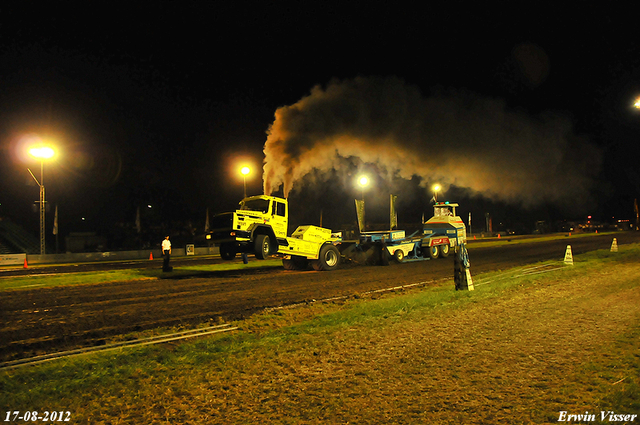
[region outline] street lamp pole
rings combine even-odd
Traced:
[[[45,197],[44,174],[44,160],[52,158],[55,153],[53,149],[49,147],[39,147],[30,149],[29,153],[34,157],[40,160],[41,172],[39,181],[28,167],[29,172],[39,187],[40,197],[39,195],[40,221],[40,254],[42,255],[46,254],[45,232]]]
[[[246,186],[246,177],[251,171],[251,169],[247,166],[243,166],[240,171],[243,176],[244,194],[244,195],[243,199],[247,197]]]
[[[28,168],[29,172],[39,187],[39,205],[40,237],[40,254],[43,255],[46,253],[45,232],[45,200],[44,173],[44,161],[42,160],[40,161],[41,169],[40,181],[36,178],[32,171]]]
[[[41,160],[41,169],[40,200],[40,249],[41,255],[46,254],[45,231],[45,197],[44,174],[44,162],[45,161]]]

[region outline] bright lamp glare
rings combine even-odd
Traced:
[[[362,186],[364,186],[368,185],[369,181],[367,177],[365,176],[364,176],[359,179],[359,184]]]
[[[36,158],[41,159],[48,159],[52,158],[55,154],[55,151],[50,147],[45,146],[43,147],[31,148],[29,151],[30,155],[31,155]]]
[[[435,184],[432,189],[433,189],[434,192],[437,192],[441,190],[441,186],[439,184]]]
[[[242,167],[240,171],[241,171],[242,174],[246,176],[247,175],[251,172],[251,169],[249,167],[245,166],[246,167]]]

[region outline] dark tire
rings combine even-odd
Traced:
[[[235,258],[236,254],[236,252],[233,245],[225,243],[221,245],[219,249],[220,251],[220,255],[223,260],[231,260]]]
[[[449,256],[450,252],[450,246],[449,244],[439,245],[439,254],[441,258],[445,258]]]
[[[294,261],[291,259],[285,259],[287,258],[283,259],[283,266],[285,270],[296,270],[296,266]]]
[[[283,266],[285,270],[306,270],[310,267],[307,258],[293,255],[290,259],[283,259]]]
[[[401,263],[404,261],[405,256],[403,251],[399,249],[394,252],[394,258],[396,262]]]
[[[270,239],[269,235],[260,234],[256,236],[254,246],[254,250],[256,258],[260,259],[264,259],[268,257],[271,251],[270,246]]]
[[[312,263],[313,269],[317,271],[328,271],[336,269],[339,265],[341,256],[339,250],[335,246],[330,244],[326,244],[321,248],[318,260],[313,260]]]
[[[440,256],[439,255],[440,252],[438,246],[432,246],[430,247],[429,248],[429,255],[431,259],[436,259]]]

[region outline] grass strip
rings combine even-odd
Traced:
[[[560,233],[541,236],[537,235],[533,236],[529,235],[522,236],[518,235],[509,236],[509,235],[498,238],[495,237],[487,238],[491,240],[483,240],[486,238],[473,239],[473,235],[467,235],[468,243],[468,248],[474,248],[495,247],[507,245],[546,242],[556,240],[570,240],[578,238],[584,238],[608,235],[615,235],[620,232],[612,231],[613,232],[589,233]]]
[[[631,245],[616,253],[600,251],[581,256],[574,266],[544,274],[501,279],[506,271],[481,276],[494,281],[471,292],[453,292],[453,283],[381,296],[377,299],[356,299],[341,303],[317,303],[304,307],[271,311],[238,324],[243,332],[180,344],[141,348],[63,360],[31,368],[0,372],[0,405],[7,410],[69,410],[75,423],[324,423],[556,423],[561,411],[580,414],[612,410],[619,414],[638,413],[640,333],[640,247]]]
[[[245,269],[277,267],[282,266],[282,260],[265,260],[263,261],[252,261],[246,264],[236,262],[206,265],[200,265],[177,267],[172,272],[166,273],[160,269],[139,268],[116,270],[55,274],[20,276],[0,278],[0,291],[7,290],[16,290],[31,289],[41,287],[68,286],[128,281],[150,279],[192,277],[205,276],[211,273]]]

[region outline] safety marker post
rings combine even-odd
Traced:
[[[610,251],[613,252],[618,252],[618,247],[617,240],[618,239],[614,238],[612,243]]]
[[[572,265],[574,264],[573,259],[571,247],[571,245],[567,245],[567,246],[564,259],[564,264],[567,265]]]
[[[454,281],[456,290],[465,290],[472,291],[475,289],[470,271],[470,266],[466,244],[462,244],[456,247],[454,258]]]

